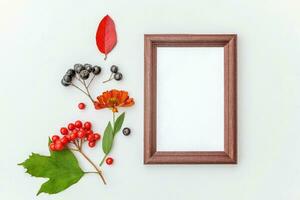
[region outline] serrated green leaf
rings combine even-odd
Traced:
[[[44,193],[53,194],[58,193],[66,189],[72,185],[78,182],[84,174],[81,168],[79,167],[77,159],[71,151],[66,149],[66,150],[55,152],[50,150],[51,156],[46,156],[33,153],[29,157],[29,158],[22,163],[18,164],[23,166],[27,170],[26,172],[33,176],[38,177],[49,178],[49,180],[43,184],[37,194]]]
[[[114,133],[113,135],[115,136],[120,130],[124,121],[125,116],[125,112],[123,112],[117,119],[115,122],[114,126],[114,130],[113,134]]]
[[[113,141],[113,129],[111,123],[109,122],[104,132],[104,134],[102,142],[102,146],[103,152],[107,155],[110,151],[112,147]]]

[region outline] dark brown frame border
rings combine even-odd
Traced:
[[[146,34],[144,37],[144,164],[237,164],[237,34],[205,35],[171,34]],[[224,123],[224,151],[193,151],[189,152],[173,151],[156,151],[156,108],[157,83],[156,72],[157,74],[156,65],[157,47],[224,47]]]

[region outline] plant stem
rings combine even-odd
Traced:
[[[83,139],[80,139],[79,144],[79,148],[82,149]]]
[[[110,81],[113,80],[112,75],[113,77],[113,73],[112,72],[108,80],[103,81],[102,83],[105,83]]]
[[[74,151],[78,151],[78,149],[70,148],[67,149]]]
[[[103,175],[101,170],[97,168],[97,167],[87,155],[83,152],[78,144],[74,142],[74,145],[78,148],[76,149],[68,148],[71,150],[77,151],[91,164],[95,169],[99,175],[105,185],[106,185],[106,182]]]
[[[113,131],[115,127],[115,112],[113,112]]]
[[[90,159],[83,151],[79,150],[78,152],[93,166],[99,175],[105,185],[106,185],[106,182],[104,178],[101,170],[97,168],[97,167]]]
[[[81,82],[82,85],[83,83],[83,81],[79,78],[81,77],[77,78],[79,77],[76,77],[80,75],[75,75],[75,78],[80,82]]]
[[[107,156],[107,154],[105,154],[101,161],[99,165],[101,167],[105,160]]]
[[[73,86],[89,97],[89,98],[92,102],[94,105],[94,101],[90,94],[88,87],[89,85],[87,86],[84,80],[82,80],[76,76],[75,77],[84,87],[86,91],[85,91],[73,83],[70,84]],[[90,84],[94,78],[95,77],[95,75],[89,83]]]
[[[97,173],[98,175],[98,172],[83,172],[86,174]]]
[[[94,101],[90,94],[88,87],[86,84],[85,80],[83,80],[83,84],[87,92],[87,96],[89,97],[93,104],[94,104]]]
[[[86,95],[89,95],[79,87],[73,83],[70,84],[82,92]]]
[[[93,81],[95,77],[94,73],[93,76],[89,83],[88,82],[87,87],[89,87],[92,81]]]

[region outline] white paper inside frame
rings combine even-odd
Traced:
[[[157,151],[224,151],[224,48],[220,47],[159,47],[157,50]]]

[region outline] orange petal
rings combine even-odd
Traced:
[[[126,100],[122,105],[122,107],[128,107],[134,105],[134,103],[135,103],[133,98],[130,98]]]
[[[119,91],[114,89],[115,90],[111,90],[111,97],[114,98],[118,98]]]
[[[98,109],[96,110],[101,109],[105,108],[103,105],[98,102],[94,102],[94,105],[95,109]]]
[[[125,102],[129,97],[128,94],[129,93],[125,91],[121,91],[120,94],[120,103],[121,103]]]

